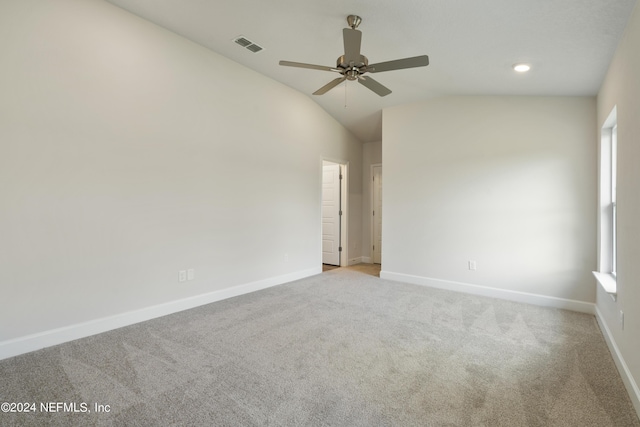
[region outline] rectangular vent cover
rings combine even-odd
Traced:
[[[244,47],[246,47],[252,44],[253,43],[249,40],[243,37],[239,37],[235,39],[235,41],[236,43]]]
[[[254,53],[257,53],[263,50],[264,50],[264,48],[243,36],[239,36],[234,39],[234,42]]]
[[[246,48],[251,51],[255,53],[259,52],[260,51],[264,49],[260,46],[256,44],[252,44],[246,47]]]

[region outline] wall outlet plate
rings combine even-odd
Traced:
[[[195,270],[193,269],[188,269],[187,272],[187,280],[194,280],[195,276]]]
[[[179,282],[183,282],[187,280],[187,271],[185,270],[180,270],[179,273]]]

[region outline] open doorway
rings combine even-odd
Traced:
[[[382,252],[381,248],[382,244],[382,164],[371,164],[372,186],[372,190],[371,194],[372,206],[371,231],[371,238],[372,246],[371,251],[373,264],[377,264],[380,265],[382,261]]]
[[[322,165],[322,257],[323,271],[341,266],[347,266],[347,226],[347,165],[332,161],[324,160]]]

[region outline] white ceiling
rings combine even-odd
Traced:
[[[290,0],[107,0],[112,3],[190,39],[220,54],[306,94],[364,142],[381,140],[381,112],[383,108],[444,95],[596,95],[636,0]],[[347,27],[346,18],[350,14],[358,14],[363,20],[358,29],[362,31],[362,53],[373,63],[426,54],[431,58],[429,67],[393,71],[375,74],[374,78],[394,92],[383,99],[356,82],[347,81],[321,97],[310,94],[337,76],[329,72],[278,66],[278,60],[285,60],[332,66],[343,52],[342,29]],[[241,34],[266,49],[256,55],[234,43],[232,39]],[[533,69],[527,74],[516,74],[511,67],[516,62],[529,62]]]

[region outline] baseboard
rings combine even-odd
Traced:
[[[348,261],[348,264],[349,266],[359,264],[363,262],[362,259],[362,257],[356,257],[358,258],[353,258]]]
[[[573,311],[591,314],[595,314],[595,305],[591,303],[548,296],[508,290],[465,283],[425,277],[385,271],[381,271],[380,277],[385,279],[448,290],[483,296],[491,297],[541,306],[565,309]]]
[[[321,273],[323,267],[319,266],[313,268],[257,281],[203,294],[137,310],[38,333],[5,341],[0,343],[0,360],[93,335],[193,308],[237,296],[290,282]]]
[[[371,257],[367,257],[363,256],[361,257],[362,263],[371,264],[372,262]]]
[[[596,305],[596,318],[611,353],[614,361],[623,381],[623,382],[638,416],[640,418],[640,390],[615,342],[614,338],[601,313]]]

